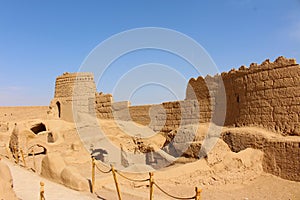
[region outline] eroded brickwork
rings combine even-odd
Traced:
[[[81,113],[89,113],[90,109],[90,104],[95,98],[96,87],[92,73],[64,73],[64,74],[56,78],[55,92],[54,99],[51,101],[48,112],[52,117],[62,119],[68,121],[73,121],[74,114]]]
[[[113,99],[112,95],[110,94],[97,93],[96,95],[95,104],[96,116],[101,119],[113,119],[112,107]]]
[[[94,82],[94,78],[92,73],[65,73],[62,75],[57,77],[56,80],[55,93],[54,98],[65,98],[75,96],[91,96],[95,95],[96,90],[96,86]]]
[[[138,123],[143,125],[147,125],[155,131],[159,132],[163,132],[167,133],[183,125],[191,124],[201,122],[208,122],[209,116],[206,116],[211,113],[208,111],[209,107],[204,105],[199,106],[197,101],[193,100],[188,100],[186,101],[164,102],[165,103],[155,105],[137,106],[133,106],[129,107],[130,114],[132,120]]]
[[[255,64],[251,64],[249,68],[243,66],[236,70],[232,70],[227,73],[223,73],[214,77],[206,77],[204,80],[201,76],[197,79],[191,79],[187,88],[186,99],[198,99],[200,105],[205,104],[209,101],[213,109],[216,102],[219,107],[215,111],[219,113],[223,106],[219,106],[222,102],[216,97],[214,92],[218,87],[210,85],[221,85],[213,80],[220,80],[220,76],[223,81],[226,93],[226,112],[225,125],[230,126],[236,126],[257,125],[289,135],[300,135],[299,119],[300,103],[300,68],[294,59],[287,59],[283,57],[278,57],[273,63],[267,60],[260,65]],[[211,87],[209,92],[206,91]]]
[[[263,167],[264,171],[275,175],[283,178],[295,181],[300,181],[300,139],[291,136],[285,137],[272,137],[262,133],[258,130],[254,130],[254,131],[250,129],[246,130],[240,129],[235,129],[226,131],[222,135],[223,139],[234,152],[238,152],[247,148],[253,148],[261,150],[264,152]]]

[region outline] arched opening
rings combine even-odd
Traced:
[[[47,150],[46,147],[43,147],[45,146],[38,144],[36,144],[32,146],[28,149],[28,152],[31,152],[27,154],[29,155],[27,156],[45,155],[47,154]]]
[[[60,119],[61,115],[61,106],[59,101],[56,102],[58,112],[58,116]]]

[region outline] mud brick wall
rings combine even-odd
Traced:
[[[183,125],[192,124],[202,122],[202,123],[210,121],[210,117],[211,111],[209,106],[203,104],[198,106],[198,101],[192,100],[187,100],[185,101],[165,102],[161,104],[154,105],[138,106],[132,106],[128,108],[130,112],[132,120],[138,123],[143,125],[147,125],[155,131],[167,133]]]
[[[132,119],[135,122],[145,126],[149,125],[151,121],[151,119],[149,115],[149,110],[150,112],[151,105],[144,105],[140,106],[133,106],[129,107],[129,112]]]
[[[73,117],[75,116],[72,114],[83,113],[89,113],[90,109],[90,105],[91,99],[95,98],[96,88],[93,75],[92,73],[67,73],[67,72],[62,75],[57,77],[56,79],[55,92],[54,97],[51,102],[49,108],[48,113],[51,118],[57,119],[61,119],[67,121],[73,122],[74,121]]]
[[[95,99],[95,104],[96,116],[101,119],[112,119],[113,117],[112,108],[113,98],[111,94],[107,94],[97,93]]]
[[[94,82],[94,78],[92,73],[64,73],[63,75],[59,76],[56,79],[55,92],[54,98],[60,98],[76,96],[89,96],[89,97],[94,95],[96,91],[96,86]],[[74,92],[74,88],[76,89]]]
[[[130,102],[128,101],[114,102],[111,94],[107,94],[99,93],[100,94],[96,94],[94,105],[90,108],[94,108],[97,117],[101,119],[108,119],[123,120],[127,121],[130,120],[130,116],[129,111]]]
[[[243,131],[234,130],[230,131],[227,131],[222,134],[223,139],[229,146],[234,152],[238,152],[247,148],[254,148],[264,151],[263,166],[264,171],[286,179],[296,181],[300,181],[300,139],[291,136],[287,137],[282,137],[282,139],[278,139],[278,137],[266,137],[266,135],[260,134],[256,131],[255,133],[248,131]]]
[[[204,80],[201,76],[197,79],[190,79],[186,93],[186,99],[198,99],[200,106],[203,101],[206,105],[208,101],[213,110],[215,108],[215,113],[221,112],[225,107],[223,100],[224,107],[219,105],[223,102],[218,100],[218,96],[216,96],[218,88],[221,84],[213,79],[218,80],[222,79],[226,93],[226,110],[225,125],[230,126],[242,126],[255,125],[262,126],[271,130],[280,132],[289,135],[300,135],[299,117],[300,109],[300,67],[294,59],[287,59],[283,57],[279,57],[273,62],[266,60],[260,65],[252,63],[249,68],[243,66],[236,70],[232,70],[227,73],[223,73],[214,77],[207,76]]]

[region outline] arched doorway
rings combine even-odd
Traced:
[[[56,102],[58,112],[58,116],[60,119],[61,115],[61,105],[59,101]]]

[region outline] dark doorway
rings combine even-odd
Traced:
[[[61,115],[61,107],[60,102],[56,102],[57,107],[58,111],[58,116],[60,119]]]
[[[36,123],[38,124],[34,124],[31,129],[31,131],[32,131],[36,134],[40,133],[41,132],[46,131],[46,126],[42,123]]]
[[[47,136],[47,139],[48,143],[54,143],[54,138],[52,132],[49,132]]]

